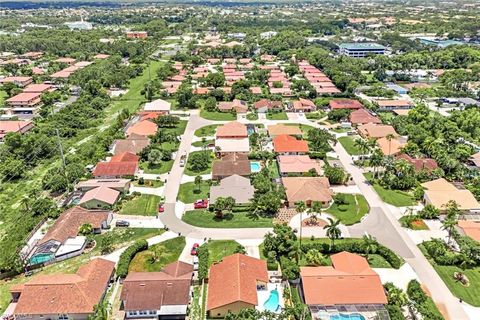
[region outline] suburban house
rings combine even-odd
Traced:
[[[299,98],[299,100],[293,101],[292,104],[292,111],[297,112],[311,112],[316,110],[316,106],[313,102],[313,101],[307,99]]]
[[[443,178],[441,178],[430,181],[420,184],[425,189],[424,194],[424,200],[425,204],[431,204],[442,212],[445,212],[446,208],[446,204],[450,201],[454,201],[458,204],[459,209],[466,213],[480,213],[480,204],[469,190],[465,189],[460,189]]]
[[[114,205],[120,196],[120,192],[105,186],[101,186],[90,190],[84,193],[78,204],[88,209],[99,209],[111,207],[113,205]]]
[[[403,159],[412,164],[414,167],[416,171],[420,171],[424,170],[428,172],[430,172],[438,168],[438,165],[434,159],[428,158],[413,158],[407,154],[404,153],[397,155],[396,159]]]
[[[253,104],[254,109],[259,113],[267,113],[268,111],[281,110],[283,109],[283,105],[281,101],[274,101],[267,99],[261,99]]]
[[[467,236],[474,240],[475,240],[480,243],[480,221],[464,220],[459,220],[458,223],[457,228],[456,228],[462,235]]]
[[[63,212],[55,222],[48,230],[44,237],[35,244],[33,249],[28,257],[30,266],[43,263],[53,260],[59,261],[76,256],[82,253],[87,243],[86,237],[78,235],[79,228],[85,224],[91,224],[94,233],[100,233],[102,229],[107,229],[112,219],[112,213],[104,210],[88,210],[79,206],[75,206]]]
[[[278,154],[285,155],[293,155],[306,154],[309,150],[307,141],[301,140],[296,139],[295,137],[284,134],[273,137],[272,143],[273,142],[274,151]]]
[[[36,276],[26,283],[13,286],[10,290],[13,300],[16,304],[14,315],[16,319],[32,319],[36,320],[47,319],[59,319],[57,320],[74,319],[85,320],[94,314],[94,307],[102,301],[114,274],[115,267],[115,263],[101,258],[96,258],[81,266],[75,274],[63,274],[41,275]]]
[[[93,176],[96,178],[118,178],[131,177],[135,176],[137,172],[139,167],[138,162],[138,158],[135,162],[132,158],[132,160],[125,161],[121,161],[121,158],[112,158],[113,161],[105,162],[98,162],[93,172]]]
[[[360,135],[364,138],[368,139],[371,138],[375,139],[387,137],[389,135],[398,136],[398,135],[392,125],[385,125],[369,123],[365,124],[358,127],[358,131]]]
[[[221,179],[219,185],[211,186],[210,189],[210,202],[211,204],[215,203],[216,199],[221,197],[225,198],[227,197],[231,197],[235,199],[236,204],[242,205],[250,203],[253,196],[255,190],[251,183],[249,178],[246,178],[242,176],[236,174],[231,176]]]
[[[120,298],[121,302],[121,309],[125,311],[125,317],[128,319],[145,318],[164,319],[185,319],[190,300],[191,290],[191,284],[193,272],[193,265],[178,261],[166,265],[160,272],[129,272],[127,277],[124,280]]]
[[[124,152],[130,152],[136,154],[140,153],[145,148],[150,145],[150,139],[145,136],[135,134],[131,134],[125,139],[118,139],[114,141],[113,148],[113,154],[120,154]]]
[[[396,155],[402,152],[402,148],[404,148],[407,144],[404,138],[400,137],[395,137],[391,139],[387,139],[386,137],[383,137],[376,140],[376,143],[384,155]]]
[[[349,313],[362,314],[362,319],[374,319],[378,312],[387,316],[380,319],[388,319],[388,313],[383,306],[387,304],[387,299],[383,285],[379,276],[369,265],[366,259],[358,255],[344,251],[330,256],[332,262],[332,266],[304,267],[300,267],[300,295],[314,317],[318,317],[323,314],[328,318],[328,313],[343,314],[348,318]]]
[[[31,84],[24,88],[23,93],[42,93],[55,91],[56,89],[53,85],[49,84]]]
[[[126,133],[127,137],[133,135],[148,137],[149,136],[155,135],[158,129],[158,128],[157,124],[151,121],[147,120],[141,120],[130,126],[126,131]]]
[[[250,148],[249,139],[247,138],[244,138],[240,139],[216,139],[215,142],[215,146],[218,150],[218,151],[221,155],[225,155],[231,153],[235,153],[246,154],[246,155],[250,152]]]
[[[146,103],[143,110],[146,112],[153,112],[163,114],[167,114],[170,112],[171,108],[171,103],[167,101],[160,99],[158,99],[151,102]]]
[[[251,174],[251,169],[250,162],[246,154],[231,153],[224,156],[219,160],[214,161],[212,167],[212,179],[219,180],[236,174],[242,176],[247,177]]]
[[[209,273],[209,281],[207,303],[207,311],[210,318],[224,318],[228,312],[237,313],[241,310],[246,309],[252,309],[259,305],[258,296],[258,291],[266,291],[269,278],[266,261],[240,254],[237,253],[223,258],[221,262],[211,265]]]
[[[274,125],[270,125],[267,127],[268,133],[271,138],[273,138],[279,135],[285,135],[301,137],[303,133],[299,127],[300,126],[289,126],[282,124],[278,124]]]
[[[479,168],[480,168],[480,152],[478,152],[470,156],[468,160],[468,164],[474,167]],[[1,122],[0,124],[1,126]]]
[[[218,107],[219,111],[224,112],[229,112],[233,110],[237,113],[246,113],[248,110],[248,106],[246,101],[244,101],[237,99],[235,99],[231,102],[219,102]]]
[[[128,193],[131,183],[130,179],[88,179],[90,180],[81,181],[76,184],[75,189],[82,192],[86,192],[93,189],[101,187],[106,187],[117,191],[121,193]]]
[[[377,117],[372,115],[370,112],[365,109],[361,108],[351,112],[349,116],[349,120],[351,124],[356,126],[371,123],[378,124],[382,123],[381,119]]]
[[[0,142],[3,141],[4,137],[9,133],[18,133],[22,134],[28,131],[34,127],[34,123],[31,121],[21,121],[11,120],[13,121],[7,120],[9,121],[0,121]]]
[[[20,93],[10,98],[5,101],[7,105],[12,108],[12,114],[34,114],[41,103],[41,93]]]
[[[277,157],[279,166],[279,170],[282,176],[297,175],[305,174],[311,170],[314,170],[319,176],[322,172],[321,166],[319,162],[311,158],[307,155],[281,155]]]
[[[302,200],[307,206],[311,206],[314,201],[320,201],[323,207],[328,207],[333,199],[333,192],[330,188],[330,184],[328,178],[324,177],[282,177],[282,183],[285,189],[286,196],[287,200],[285,204],[288,207],[295,207],[295,203]]]
[[[148,33],[145,31],[127,31],[126,33],[126,37],[130,39],[145,39],[148,37]]]
[[[380,111],[391,111],[397,109],[409,109],[413,107],[413,105],[410,101],[404,100],[376,100],[375,104],[376,103]]]
[[[363,108],[363,106],[359,101],[351,99],[335,99],[329,101],[329,106],[331,110],[340,109],[344,109],[355,110]]]
[[[216,139],[241,139],[248,138],[248,136],[247,127],[243,124],[237,121],[234,121],[227,123],[216,128]]]
[[[386,86],[387,88],[396,92],[397,94],[402,95],[408,94],[409,90],[408,89],[396,84],[392,83],[387,83]]]
[[[11,83],[12,83],[19,87],[24,87],[32,83],[33,82],[33,78],[28,76],[9,76],[11,77],[7,77],[0,79],[0,84]]]

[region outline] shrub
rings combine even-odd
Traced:
[[[417,215],[423,219],[436,219],[439,217],[440,213],[439,209],[435,208],[433,205],[429,204],[427,204],[424,208],[417,213]]]
[[[405,320],[405,318],[400,307],[393,305],[386,305],[385,307],[389,314],[390,320]]]
[[[344,212],[348,210],[348,206],[344,204],[342,204],[338,206],[338,210],[342,212]]]
[[[209,265],[208,260],[209,262],[209,256],[208,245],[209,244],[205,243],[199,247],[197,251],[197,255],[199,263],[198,270],[198,275],[199,281],[203,281],[204,279],[208,277],[208,273]]]
[[[280,259],[280,264],[282,269],[282,273],[284,277],[285,277],[289,280],[294,280],[298,279],[300,273],[300,269],[296,262],[284,256],[283,255]]]
[[[334,195],[334,200],[338,205],[349,204],[349,203],[346,198],[346,195],[341,193]]]
[[[419,282],[417,280],[413,280],[409,282],[407,289],[407,294],[416,309],[421,315],[423,319],[434,320],[443,320],[444,318],[439,311],[433,302],[430,297],[427,296],[421,287]]]
[[[148,244],[146,240],[138,240],[132,245],[127,248],[121,255],[118,263],[117,272],[117,276],[123,278],[127,276],[130,263],[137,253],[148,249]]]

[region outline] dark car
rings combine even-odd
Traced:
[[[128,221],[122,220],[118,220],[115,225],[117,226],[115,227],[129,227],[130,223]]]

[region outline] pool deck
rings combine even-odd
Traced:
[[[279,294],[279,305],[282,307],[275,313],[279,313],[284,307],[283,292],[283,287],[279,284],[272,283],[268,283],[267,286],[268,290],[259,291],[257,290],[258,307],[256,305],[256,309],[260,311],[264,311],[265,309],[263,306],[270,296],[270,292],[276,289],[278,290]]]

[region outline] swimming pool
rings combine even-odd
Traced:
[[[330,320],[365,320],[365,318],[363,315],[356,313],[348,314],[344,314],[340,313],[340,314],[330,316]]]
[[[260,162],[250,162],[251,173],[252,172],[257,172],[261,171],[261,166]]]
[[[280,307],[279,302],[279,293],[277,289],[275,289],[270,291],[270,295],[266,302],[265,302],[263,306],[264,308],[265,309],[269,311],[276,312],[279,308]]]

